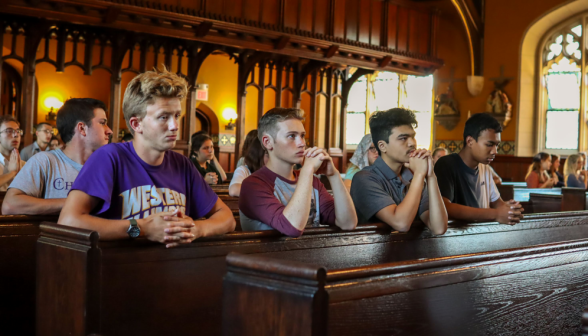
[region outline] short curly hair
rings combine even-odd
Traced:
[[[126,89],[123,100],[123,114],[128,127],[132,134],[135,134],[128,121],[133,117],[144,118],[149,104],[154,104],[156,98],[177,98],[182,100],[187,96],[188,88],[188,84],[186,80],[180,76],[165,69],[161,71],[157,70],[149,71],[140,74],[131,80]]]
[[[377,150],[379,155],[382,155],[378,145],[378,141],[382,140],[387,143],[394,128],[407,125],[412,127],[413,129],[418,127],[418,123],[415,114],[411,110],[404,108],[393,108],[386,111],[375,112],[369,119],[369,124],[372,137],[372,141]]]

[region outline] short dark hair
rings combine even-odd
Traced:
[[[377,150],[379,155],[382,155],[378,145],[378,141],[382,140],[387,143],[394,128],[407,125],[412,127],[413,129],[418,127],[418,123],[415,114],[411,110],[404,108],[393,108],[386,111],[377,112],[372,115],[369,120],[370,131],[372,136],[372,141]]]
[[[132,134],[131,133],[127,133],[123,136],[122,141],[128,142],[133,140],[134,138]]]
[[[294,108],[283,108],[277,107],[271,109],[264,114],[260,120],[258,124],[258,137],[259,141],[263,144],[262,140],[264,133],[268,134],[274,138],[276,137],[277,131],[276,124],[290,119],[296,119],[304,122],[304,112],[302,109]]]
[[[20,128],[20,124],[18,121],[14,116],[7,114],[8,115],[4,115],[0,116],[0,128],[2,124],[9,122],[14,122],[18,124]]]
[[[94,117],[94,110],[98,108],[107,111],[106,106],[102,101],[91,98],[69,98],[58,111],[56,121],[56,126],[62,139],[66,144],[71,141],[75,133],[75,128],[80,121],[91,128],[91,122]]]
[[[35,131],[40,131],[41,127],[45,125],[52,127],[54,127],[50,124],[45,122],[40,122],[42,123],[37,124],[35,128],[37,130]]]
[[[212,140],[212,139],[208,134],[204,133],[199,133],[201,134],[193,135],[192,137],[191,142],[191,148],[192,154],[196,156],[197,158],[197,154],[200,149],[204,143],[208,140]]]
[[[258,138],[254,138],[249,145],[247,152],[245,152],[244,159],[246,165],[252,174],[253,173],[258,170],[264,166],[264,161],[265,149],[262,145]]]
[[[501,133],[503,129],[501,125],[491,114],[487,113],[479,113],[473,115],[466,121],[463,136],[464,142],[466,141],[468,136],[470,136],[477,141],[481,133],[486,130],[493,130],[497,133]]]

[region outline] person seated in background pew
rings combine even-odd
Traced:
[[[490,221],[497,221],[504,224],[517,224],[523,217],[523,210],[519,202],[512,200],[504,202],[501,198],[488,165],[493,161],[497,153],[497,148],[500,142],[502,127],[498,121],[488,113],[478,113],[467,120],[464,130],[464,148],[457,154],[448,155],[440,159],[435,166],[435,170],[440,191],[446,206],[450,219],[473,222]]]
[[[127,133],[122,137],[121,142],[122,143],[131,142],[133,139],[133,135],[131,133]]]
[[[255,130],[251,130],[246,136],[245,140],[244,140],[242,149],[241,158],[237,161],[236,168],[238,168],[244,165],[245,165],[245,156],[251,144],[254,140],[259,141],[258,138],[258,132],[255,128]]]
[[[557,182],[556,177],[549,175],[548,171],[551,169],[552,162],[551,159],[551,155],[547,153],[541,152],[534,156],[532,165],[529,167],[529,171],[526,177],[527,188],[552,188]]]
[[[11,115],[4,115],[0,117],[0,171],[2,171],[2,175],[0,175],[0,191],[6,191],[10,183],[20,170],[25,164],[25,161],[21,160],[18,148],[24,132],[20,129],[20,123]]]
[[[50,150],[62,149],[62,145],[61,147],[60,144],[59,140],[56,136],[52,136],[52,137],[49,143],[49,150],[52,151]]]
[[[202,133],[191,137],[191,153],[192,151],[191,160],[192,162],[208,184],[212,185],[216,184],[220,184],[227,180],[226,174],[215,156],[212,139],[207,133]]]
[[[432,153],[432,159],[434,164],[442,157],[448,155],[449,153],[446,148],[441,147],[437,147]]]
[[[355,175],[351,188],[351,194],[358,216],[359,223],[378,222],[385,222],[395,230],[403,232],[408,231],[416,218],[422,220],[429,228],[433,234],[440,235],[447,231],[448,217],[437,183],[432,158],[430,152],[424,149],[418,149],[415,137],[416,133],[414,129],[418,126],[416,118],[412,111],[402,108],[394,108],[387,111],[377,112],[370,117],[369,124],[373,142],[377,149],[379,156],[371,166],[366,167]]]
[[[255,137],[248,145],[247,151],[244,154],[244,160],[245,164],[237,168],[234,173],[229,186],[229,195],[233,197],[239,197],[241,189],[242,182],[253,173],[264,167],[269,159],[269,155],[265,150],[257,137],[258,133],[257,129],[248,133],[248,136],[253,133]]]
[[[101,240],[144,237],[149,240],[164,243],[167,248],[189,243],[200,237],[223,234],[234,230],[235,220],[231,211],[211,189],[188,158],[173,151],[179,131],[179,119],[182,112],[182,100],[187,96],[187,81],[176,74],[165,71],[150,71],[137,75],[127,86],[123,100],[123,113],[128,127],[134,135],[133,142],[108,144],[94,152],[80,172],[61,212],[58,223],[99,232]],[[193,221],[204,217],[207,219]]]
[[[2,204],[2,215],[31,215],[56,214],[60,212],[75,180],[84,164],[95,150],[107,144],[112,133],[107,124],[106,107],[104,103],[98,100],[89,98],[73,98],[66,101],[57,113],[57,127],[62,137],[67,144],[65,150],[58,149],[53,151],[41,152],[33,155],[12,182]]]
[[[565,181],[563,175],[559,172],[560,162],[561,164],[560,157],[560,156],[555,154],[551,154],[552,165],[548,172],[550,176],[552,176],[557,180],[555,185],[553,186],[559,188],[560,188],[565,186]]]
[[[566,187],[588,189],[588,171],[582,169],[584,165],[583,158],[578,154],[573,154],[568,157],[564,165],[564,179]]]
[[[265,167],[261,168],[243,181],[239,200],[240,220],[243,231],[266,230],[275,229],[289,236],[300,237],[306,227],[322,224],[335,225],[345,230],[355,229],[357,222],[357,218],[352,201],[339,172],[335,167],[329,154],[322,148],[305,148],[304,111],[293,108],[272,108],[259,121],[258,134],[259,140],[269,155],[269,159]],[[333,196],[330,195],[314,173],[326,175],[332,187]],[[303,165],[301,170],[295,172],[292,165],[301,163]]]
[[[365,167],[373,165],[375,161],[378,157],[378,153],[376,148],[373,143],[371,134],[366,134],[362,139],[358,145],[351,159],[345,174],[344,183],[348,190],[350,190],[353,178],[357,172],[361,170]]]
[[[53,135],[53,127],[50,123],[43,122],[36,125],[36,136],[37,140],[30,145],[23,148],[20,152],[22,160],[26,162],[34,155],[41,152],[50,150],[49,144]]]

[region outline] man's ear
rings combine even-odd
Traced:
[[[142,134],[142,129],[140,121],[142,120],[135,116],[134,116],[130,118],[129,123],[130,127],[134,130],[135,133],[139,133]]]
[[[470,147],[472,147],[475,141],[473,137],[471,136],[467,136],[466,139],[466,145]]]
[[[82,135],[82,136],[86,136],[87,135],[86,130],[86,125],[82,122],[78,122],[78,124],[76,126],[76,131]]]
[[[387,150],[386,145],[388,144],[383,140],[379,140],[378,143],[378,147],[380,151],[380,152],[385,153]]]
[[[271,136],[267,134],[264,134],[262,138],[262,145],[268,152],[273,150],[273,140]]]

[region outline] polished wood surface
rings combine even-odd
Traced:
[[[42,232],[37,244],[38,261],[37,270],[37,319],[39,335],[71,334],[80,335],[95,333],[103,335],[193,335],[195,324],[201,334],[221,334],[221,279],[226,270],[225,257],[228,253],[255,254],[289,260],[309,262],[324,265],[329,269],[366,266],[389,262],[456,255],[462,253],[477,253],[582,238],[588,236],[588,212],[531,215],[517,226],[488,223],[451,227],[444,236],[432,236],[429,231],[416,224],[408,233],[391,232],[384,224],[363,226],[353,231],[347,232],[332,228],[307,229],[301,238],[285,237],[274,231],[238,232],[198,240],[189,245],[171,250],[145,240],[109,242],[101,241],[90,231],[50,224],[42,225]],[[77,287],[75,291],[68,290],[73,286]],[[170,324],[171,319],[179,322]]]
[[[34,335],[35,295],[35,246],[39,233],[39,224],[46,220],[57,221],[57,216],[0,216],[0,326],[0,335]]]
[[[585,270],[588,265],[588,239],[554,243],[443,257],[356,267],[330,267],[326,264],[274,259],[263,256],[230,254],[227,258],[228,272],[224,279],[223,335],[257,335],[283,334],[294,335],[386,335],[393,334],[418,335],[575,335],[580,331],[580,313],[588,302],[587,276]]]

